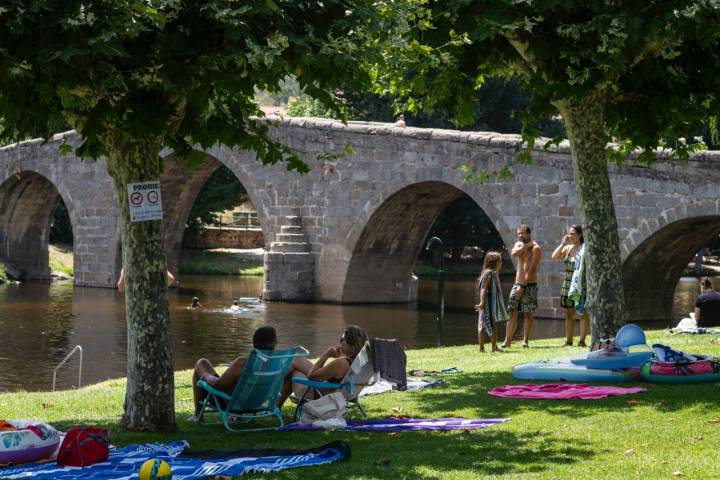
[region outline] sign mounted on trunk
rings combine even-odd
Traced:
[[[153,181],[151,182],[145,182],[128,184],[128,199],[131,222],[138,222],[154,220],[161,220],[163,216],[160,188],[160,181]]]

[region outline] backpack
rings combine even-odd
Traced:
[[[71,428],[67,433],[58,451],[57,462],[59,465],[66,466],[83,467],[107,460],[109,455],[109,435],[107,430],[95,427],[79,427],[77,428]]]

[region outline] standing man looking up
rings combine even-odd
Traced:
[[[509,320],[506,329],[506,338],[503,347],[510,347],[517,327],[517,319],[520,312],[524,313],[523,348],[528,348],[530,336],[534,318],[534,313],[537,308],[537,279],[540,261],[542,253],[541,248],[537,243],[531,239],[531,230],[528,225],[522,224],[516,228],[516,235],[517,241],[511,252],[511,257],[517,261],[517,272],[514,285],[511,290],[508,303]]]

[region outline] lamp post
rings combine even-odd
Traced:
[[[438,244],[440,251],[439,265],[437,270],[438,280],[438,291],[437,310],[436,325],[437,329],[436,336],[436,345],[437,347],[441,346],[442,342],[444,315],[444,285],[443,268],[444,244],[440,238],[436,237],[433,237],[428,241],[427,250],[431,250],[432,244]]]

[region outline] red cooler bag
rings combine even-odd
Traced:
[[[58,452],[57,463],[63,466],[83,467],[107,460],[109,455],[109,435],[107,430],[94,427],[81,427],[79,428],[71,428],[67,433],[62,443]]]

